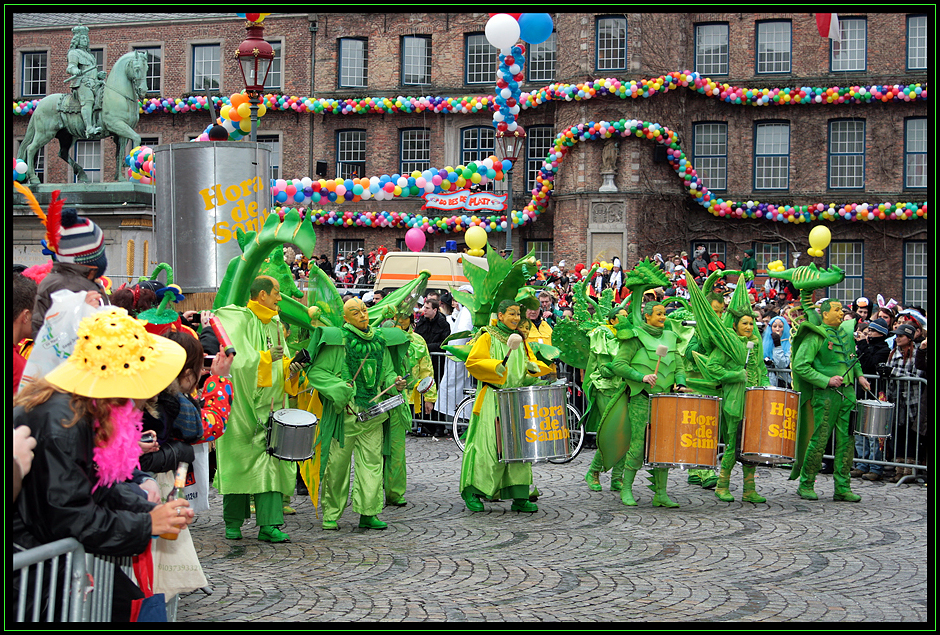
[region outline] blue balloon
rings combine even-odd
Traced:
[[[549,39],[552,34],[553,28],[553,23],[550,15],[546,13],[523,13],[519,18],[518,22],[520,29],[520,39],[530,44],[538,44],[544,42]]]
[[[282,203],[286,202],[288,196],[286,192],[282,191],[275,196],[277,202]]]
[[[505,158],[502,162],[502,168],[504,172],[508,172],[511,168],[512,166],[512,162],[506,159]]]

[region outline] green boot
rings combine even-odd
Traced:
[[[622,491],[623,489],[624,479],[623,474],[625,466],[625,458],[614,465],[611,471],[611,491]]]
[[[632,488],[636,474],[636,470],[625,469],[623,473],[623,486],[620,494],[622,503],[627,506],[636,506],[637,504],[632,494]]]
[[[380,520],[375,516],[369,515],[360,515],[359,528],[382,530],[386,529],[388,524]]]
[[[526,498],[524,499],[515,499],[511,506],[511,511],[518,511],[528,513],[533,513],[538,511],[537,505]]]
[[[756,491],[755,477],[756,473],[756,467],[751,465],[743,465],[744,479],[742,500],[746,502],[755,503],[762,503],[766,502],[766,498],[759,495]]]
[[[461,494],[462,498],[464,501],[468,510],[475,512],[479,512],[484,511],[484,506],[479,497],[468,490],[464,490]]]
[[[601,491],[602,487],[599,480],[599,476],[602,468],[600,461],[601,456],[600,452],[596,452],[592,461],[584,478],[587,483],[591,491]]]
[[[730,481],[730,470],[725,470],[723,466],[717,480],[715,494],[718,499],[724,502],[733,502],[734,498],[729,489]]]
[[[800,482],[796,493],[802,498],[806,500],[810,500],[814,501],[819,499],[814,490],[815,474],[808,478],[801,475]]]
[[[652,475],[649,479],[651,481],[650,488],[654,491],[653,506],[660,506],[670,508],[675,508],[681,506],[669,499],[666,491],[668,478],[668,468],[653,468]]]

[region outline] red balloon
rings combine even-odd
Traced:
[[[512,16],[517,22],[522,14],[520,13],[509,13],[508,15]],[[491,17],[496,16],[494,15],[499,15],[499,13],[489,13],[488,15]]]
[[[250,22],[256,22],[260,17],[260,13],[246,13],[245,15],[247,20]]]

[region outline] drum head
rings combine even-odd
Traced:
[[[302,427],[305,426],[316,425],[318,421],[317,417],[313,413],[300,409],[282,409],[274,412],[273,416],[275,421],[283,425],[288,426]]]
[[[420,394],[425,394],[431,387],[433,383],[433,377],[425,377],[418,382],[416,389]]]

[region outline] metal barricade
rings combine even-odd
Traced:
[[[890,425],[890,437],[875,440],[882,450],[883,459],[879,460],[860,457],[854,458],[854,463],[894,468],[896,472],[900,470],[910,470],[912,474],[906,474],[896,482],[899,485],[917,480],[926,472],[927,466],[926,435],[927,427],[932,423],[925,418],[929,413],[922,411],[922,397],[927,389],[927,380],[920,377],[893,377],[883,378],[877,375],[865,375],[871,384],[873,396],[882,397],[894,404]],[[873,397],[859,387],[856,395],[860,399]]]

